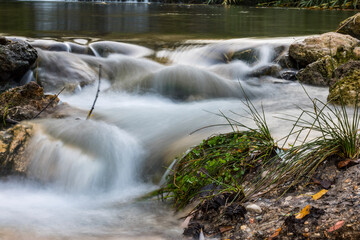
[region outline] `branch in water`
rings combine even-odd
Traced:
[[[91,116],[95,106],[96,102],[97,101],[100,90],[101,76],[102,65],[99,65],[99,76],[98,87],[97,91],[92,107],[87,116],[86,120],[88,120]]]

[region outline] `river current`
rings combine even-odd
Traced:
[[[258,74],[264,69],[274,67],[282,73],[290,69],[280,68],[277,60],[281,52],[285,52],[290,44],[306,35],[320,33],[333,30],[339,21],[353,14],[348,12],[314,11],[213,6],[172,5],[142,3],[31,1],[0,1],[0,33],[14,40],[24,39],[38,49],[39,57],[37,65],[22,79],[22,83],[36,80],[44,86],[46,92],[56,93],[65,86],[65,91],[60,95],[62,110],[51,118],[28,122],[36,129],[27,150],[30,163],[27,179],[11,177],[0,181],[0,239],[164,239],[181,239],[181,221],[166,204],[156,200],[139,200],[140,197],[158,188],[162,176],[174,158],[202,140],[214,134],[231,131],[230,127],[212,127],[190,134],[194,131],[210,125],[227,123],[219,112],[246,124],[252,125],[242,101],[247,95],[258,109],[263,108],[274,137],[280,139],[291,128],[290,124],[275,118],[287,114],[297,115],[298,107],[306,107],[311,103],[301,85],[277,75]],[[305,86],[308,95],[325,100],[328,93],[327,88]],[[85,120],[97,92],[100,64],[102,69],[100,91],[91,120]],[[250,50],[256,53],[251,59],[235,58],[235,54]],[[15,9],[23,14],[14,15]]]

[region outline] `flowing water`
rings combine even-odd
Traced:
[[[0,32],[4,35],[22,36],[39,50],[39,64],[22,79],[22,84],[37,78],[47,92],[55,93],[65,86],[66,91],[60,95],[62,102],[62,110],[56,114],[57,119],[44,119],[31,122],[36,131],[27,150],[30,162],[27,179],[12,177],[0,181],[0,239],[181,239],[180,221],[166,205],[157,201],[138,201],[139,197],[157,188],[161,177],[173,158],[210,135],[232,130],[228,127],[208,128],[190,135],[194,131],[208,125],[226,123],[225,119],[219,116],[219,111],[244,123],[251,124],[241,100],[247,95],[257,107],[263,106],[274,137],[281,138],[291,126],[273,117],[283,114],[297,114],[297,106],[306,106],[309,101],[301,86],[296,82],[285,80],[278,76],[266,76],[258,73],[270,67],[280,68],[276,59],[300,35],[320,33],[334,29],[339,21],[353,14],[348,12],[314,11],[274,9],[261,9],[237,7],[148,4],[36,1],[0,1]],[[91,120],[85,120],[96,94],[98,83],[99,65],[103,66],[99,97]],[[329,92],[327,88],[305,87],[310,95],[324,100]],[[235,54],[249,49],[255,52],[254,59],[234,58]],[[11,37],[15,40],[22,37]]]

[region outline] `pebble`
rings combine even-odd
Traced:
[[[242,231],[244,231],[248,228],[247,227],[246,225],[242,225],[241,228]]]
[[[321,234],[319,233],[314,233],[314,237],[321,237]]]
[[[307,234],[309,232],[309,228],[305,228],[304,230]]]
[[[291,200],[292,200],[292,196],[289,196],[285,198],[285,202],[286,200],[287,202]]]
[[[306,221],[305,220],[304,225],[308,225],[309,223],[310,222]]]
[[[262,211],[262,209],[260,208],[261,207],[255,204],[249,204],[251,205],[246,206],[246,210],[250,212],[254,212],[260,214]]]

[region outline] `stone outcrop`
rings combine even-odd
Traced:
[[[0,37],[0,84],[12,80],[19,81],[24,74],[28,71],[37,58],[37,52],[32,46],[27,43],[23,41],[12,41],[7,39],[3,37]]]
[[[347,105],[353,105],[358,102],[357,100],[359,96],[360,88],[360,61],[351,61],[342,65],[335,70],[334,74],[334,78],[332,79],[331,86],[329,90],[328,101],[339,104],[343,103]]]
[[[358,39],[360,39],[360,13],[358,13],[353,16],[346,19],[340,23],[338,28],[336,31],[336,32],[350,35]]]
[[[14,174],[21,175],[25,175],[27,168],[29,163],[26,154],[25,149],[30,139],[32,131],[32,127],[29,125],[23,124],[19,124],[5,131],[0,131],[0,176],[12,175]]]
[[[313,63],[319,59],[328,55],[334,58],[340,63],[344,63],[353,58],[354,54],[353,52],[354,48],[358,46],[360,42],[359,40],[348,35],[342,35],[344,34],[330,32],[318,36],[306,38],[305,40],[292,44],[289,49],[289,53],[290,57],[294,59],[298,64],[300,68],[306,67],[309,64]]]
[[[37,114],[49,104],[50,105],[46,108],[46,112],[50,112],[54,110],[55,106],[58,104],[59,100],[56,96],[50,95],[44,95],[43,88],[33,81],[28,84],[8,90],[0,95],[0,128],[9,128],[12,124],[20,121],[34,118]]]
[[[298,72],[296,76],[300,83],[309,84],[319,86],[329,86],[332,78],[333,72],[336,68],[338,64],[337,65],[337,61],[333,58],[329,56],[325,56],[315,62],[312,63],[308,65],[303,69]]]

